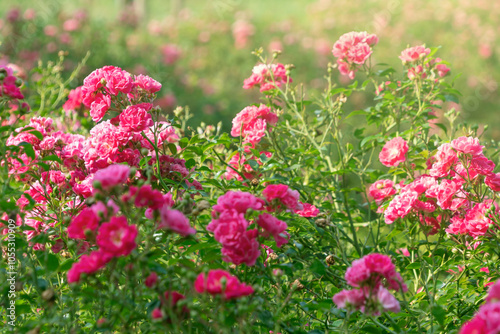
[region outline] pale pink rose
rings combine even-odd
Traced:
[[[383,287],[379,287],[377,294],[377,299],[384,311],[390,311],[396,313],[400,312],[400,310],[401,310],[399,301],[386,289]]]
[[[408,48],[402,51],[400,56],[399,57],[403,62],[404,63],[409,62],[413,62],[423,58],[430,54],[431,50],[422,45],[423,46],[417,46]]]
[[[478,138],[468,137],[463,136],[453,140],[451,143],[452,148],[459,152],[463,153],[464,154],[470,154],[473,156],[478,156],[482,155],[483,150],[484,146],[481,146]]]
[[[123,165],[115,164],[117,165],[112,165],[104,169],[97,171],[94,176],[93,182],[99,182],[102,189],[106,190],[118,185],[126,183],[129,177],[130,173],[130,167]]]
[[[386,143],[383,148],[379,155],[379,159],[382,164],[388,167],[397,166],[402,162],[406,161],[406,154],[409,148],[407,142],[403,138],[399,137],[395,137]]]
[[[166,229],[171,230],[183,236],[192,235],[196,233],[195,229],[191,227],[189,220],[185,217],[183,213],[177,210],[172,210],[167,206],[163,206],[160,210],[160,218],[161,220],[157,228],[160,229]]]

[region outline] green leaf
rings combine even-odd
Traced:
[[[25,154],[29,157],[33,159],[35,159],[35,153],[31,144],[26,142],[22,142],[17,146],[22,146],[24,149]]]
[[[46,265],[48,270],[54,272],[59,268],[59,261],[57,256],[49,252]]]
[[[175,144],[169,143],[168,145],[169,149],[174,155],[177,154],[177,146],[176,148]]]
[[[60,163],[62,163],[61,159],[56,155],[54,154],[52,155],[50,155],[43,158],[42,161],[52,161]]]
[[[188,159],[185,163],[185,165],[187,169],[191,169],[192,167],[196,165],[196,161],[193,159]]]
[[[186,137],[182,138],[179,142],[179,146],[182,148],[185,148],[188,144],[189,143],[189,139]]]
[[[247,160],[246,162],[250,165],[253,170],[257,171],[259,168],[259,163],[258,165],[257,161],[253,160]]]
[[[410,264],[404,269],[410,270],[408,269],[419,269],[421,268],[421,264],[419,262],[415,262]]]
[[[450,101],[455,103],[459,103],[459,99],[456,96],[452,95],[445,95],[445,99],[446,101]]]
[[[439,305],[436,305],[432,307],[431,312],[433,316],[434,316],[441,326],[443,326],[446,315],[446,311]]]

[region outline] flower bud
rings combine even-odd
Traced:
[[[304,285],[297,279],[291,284],[292,289],[293,288],[295,287],[297,291],[303,290],[304,289]]]
[[[333,255],[328,255],[325,260],[326,264],[329,266],[334,265],[335,263],[335,259]]]
[[[46,301],[52,301],[54,298],[54,291],[51,289],[46,289],[42,294],[42,299],[44,299]]]

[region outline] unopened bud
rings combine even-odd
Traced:
[[[46,301],[52,301],[54,298],[54,291],[51,289],[46,289],[42,294],[42,299],[44,299]]]
[[[271,253],[270,255],[269,253],[269,259],[272,260],[276,260],[280,257],[275,253]]]
[[[291,284],[292,288],[294,287],[299,291],[304,289],[304,285],[297,279]]]
[[[329,266],[334,265],[335,263],[335,259],[333,255],[328,255],[325,260],[326,264]]]
[[[210,203],[206,200],[202,200],[197,203],[196,208],[200,211],[210,208]]]
[[[175,108],[173,112],[176,117],[179,117],[183,112],[183,108],[179,106]]]
[[[273,269],[273,275],[279,277],[283,275],[283,271],[281,269],[277,268],[275,269]]]
[[[40,329],[41,328],[37,327],[25,333],[28,334],[38,334],[40,333]]]
[[[315,221],[316,225],[320,226],[321,227],[327,226],[327,220],[323,218],[320,218]]]

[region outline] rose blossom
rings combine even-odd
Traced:
[[[136,225],[128,225],[126,217],[121,216],[119,217],[112,217],[110,222],[102,224],[99,229],[97,237],[97,243],[103,251],[113,256],[125,256],[131,253],[137,246],[135,240],[138,234]]]
[[[102,189],[105,190],[109,189],[113,187],[127,182],[128,178],[130,174],[130,167],[124,165],[116,164],[107,167],[96,172],[93,179],[93,182],[99,182]]]
[[[250,286],[239,282],[238,278],[221,269],[211,270],[208,274],[200,273],[195,282],[195,288],[198,293],[202,293],[206,292],[212,295],[223,295],[227,300],[249,295],[254,293],[254,289]]]
[[[406,154],[408,150],[408,145],[406,141],[400,137],[395,137],[387,142],[384,146],[382,150],[379,155],[379,159],[382,164],[388,167],[397,166],[402,162],[406,161]]]

